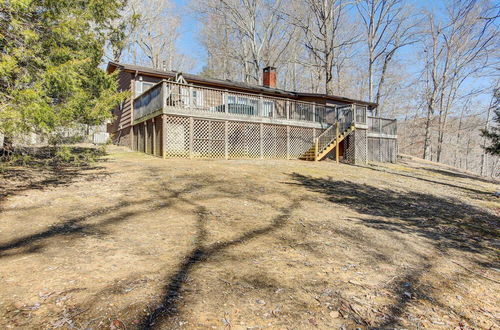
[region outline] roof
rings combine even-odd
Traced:
[[[266,87],[267,86],[254,85],[236,81],[209,78],[194,74],[182,73],[183,77],[189,82],[194,83],[201,83],[215,87],[232,88],[252,92],[256,92],[274,96],[284,96],[299,99],[303,97],[310,97],[348,103],[356,103],[376,107],[378,104],[361,100],[358,100],[340,96],[315,93],[306,93],[287,91],[282,89]],[[118,68],[125,71],[162,78],[173,78],[180,72],[174,71],[166,71],[143,66],[113,62],[108,62],[107,72],[112,72]]]

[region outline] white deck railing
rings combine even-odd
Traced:
[[[367,119],[368,133],[370,134],[390,136],[397,136],[397,120],[393,119],[374,117],[369,116]]]
[[[333,118],[329,121],[333,122],[346,115],[346,111],[351,111],[351,116],[359,123],[366,124],[366,106],[361,105],[351,106],[326,107],[325,105],[285,98],[280,98],[248,93],[243,93],[184,84],[164,80],[134,99],[134,112],[133,117],[135,121],[161,111],[168,112],[168,108],[194,115],[199,114],[213,114],[220,118],[221,116],[239,118],[244,117],[249,119],[254,118],[263,118],[311,123],[316,124],[326,124],[328,116]],[[352,116],[352,111],[356,111],[356,115]]]

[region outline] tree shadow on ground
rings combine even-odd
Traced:
[[[426,171],[438,174],[443,176],[447,176],[454,179],[464,179],[473,180],[485,183],[492,183],[494,184],[499,182],[495,180],[469,174],[460,172],[450,171],[441,169],[433,168],[423,167],[419,169]]]
[[[99,164],[106,160],[102,157],[107,154],[101,149],[93,148],[74,147],[68,148],[69,152],[66,159],[62,159],[57,156],[57,149],[52,147],[42,147],[38,148],[31,148],[22,152],[14,154],[12,160],[8,162],[0,163],[0,203],[8,197],[14,195],[22,193],[28,190],[42,190],[55,187],[69,185],[76,181],[83,179],[88,180],[95,180],[108,175]]]
[[[205,222],[206,209],[200,208],[198,212],[199,216],[197,220],[197,235],[195,241],[195,248],[184,260],[178,270],[168,279],[167,284],[164,288],[162,296],[163,296],[160,306],[142,320],[140,327],[142,329],[150,329],[155,327],[158,322],[166,322],[171,317],[178,313],[178,308],[180,291],[186,281],[188,275],[195,266],[208,261],[210,258],[222,253],[227,249],[247,242],[251,240],[270,233],[284,226],[286,223],[292,211],[298,208],[298,202],[294,201],[291,205],[284,207],[280,210],[281,214],[273,218],[271,224],[264,227],[252,230],[247,232],[235,239],[208,245],[205,245],[207,233]]]
[[[151,212],[167,208],[177,206],[175,204],[182,195],[196,191],[205,185],[210,185],[215,183],[209,178],[203,176],[203,180],[200,178],[194,179],[192,183],[183,188],[177,189],[171,189],[167,192],[163,192],[163,195],[135,201],[128,201],[124,200],[118,203],[113,206],[103,207],[83,215],[66,219],[51,226],[45,230],[37,233],[17,238],[5,243],[0,244],[0,258],[22,254],[40,252],[44,246],[51,243],[50,239],[57,237],[68,237],[75,239],[87,235],[98,235],[102,236],[106,234],[105,230],[110,226],[126,221],[145,212],[141,206],[148,205],[147,212]],[[104,218],[94,223],[88,222],[100,217]],[[136,208],[128,211],[127,208]]]
[[[167,278],[166,283],[163,289],[161,301],[158,307],[153,309],[151,313],[142,318],[139,327],[141,329],[149,329],[156,328],[158,325],[168,323],[175,316],[179,314],[180,293],[187,280],[189,274],[196,266],[210,261],[211,258],[218,257],[229,248],[244,244],[252,240],[269,234],[285,226],[294,211],[300,207],[300,200],[290,198],[288,205],[282,206],[278,206],[266,201],[261,200],[252,196],[248,191],[240,192],[230,187],[230,182],[225,182],[225,185],[220,185],[214,189],[218,191],[224,196],[236,199],[241,198],[265,205],[271,206],[280,213],[271,219],[269,224],[262,227],[253,229],[246,232],[233,239],[209,244],[207,237],[208,236],[207,219],[209,211],[206,207],[199,204],[198,201],[189,198],[181,197],[179,199],[193,207],[196,215],[196,235],[194,239],[194,248],[183,260],[176,272]],[[164,188],[167,192],[169,188],[165,185]]]
[[[492,241],[498,237],[499,218],[492,214],[465,203],[457,199],[440,197],[434,195],[415,192],[402,192],[346,181],[333,180],[329,178],[317,178],[296,173],[289,175],[293,181],[291,184],[302,186],[308,190],[323,194],[326,200],[336,204],[346,206],[365,216],[357,219],[365,226],[390,233],[415,234],[430,240],[444,256],[450,250],[456,250],[494,256],[496,252]],[[429,301],[434,305],[447,310],[452,310],[451,306],[446,306],[432,297],[433,288],[427,288],[421,283],[422,277],[432,269],[432,261],[426,256],[416,256],[416,266],[398,276],[398,280],[392,283],[389,288],[395,298],[395,302],[389,306],[385,320],[378,325],[382,328],[397,325],[398,319],[404,315],[405,311],[413,298],[417,298]],[[452,312],[465,320],[473,324],[472,320],[466,318],[457,311]]]
[[[290,175],[296,185],[302,185],[308,190],[323,193],[330,202],[347,206],[364,215],[375,216],[371,218],[359,218],[364,224],[373,228],[404,233],[414,233],[432,240],[441,249],[453,248],[473,252],[482,253],[490,249],[489,242],[499,235],[498,229],[500,222],[498,217],[454,198],[447,198],[419,192],[402,192],[346,181],[336,181],[329,178],[316,178],[295,173]]]
[[[362,165],[362,168],[368,169],[379,172],[400,176],[417,180],[429,183],[441,185],[456,189],[463,190],[475,197],[478,195],[482,197],[491,196],[491,193],[486,191],[472,188],[460,185],[453,184],[446,182],[436,180],[423,177],[417,174],[407,174],[403,173],[380,168],[372,166],[366,167]],[[429,171],[429,168],[420,168],[420,170]],[[471,179],[477,179],[472,177]]]

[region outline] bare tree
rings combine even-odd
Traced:
[[[132,62],[140,64],[146,64],[158,69],[173,70],[188,70],[192,68],[194,64],[193,59],[188,56],[181,54],[177,48],[176,43],[180,35],[179,30],[181,22],[181,18],[177,13],[174,4],[169,0],[129,0],[128,10],[131,16],[138,17],[134,31],[130,35],[131,44],[128,56],[132,58]]]
[[[427,115],[425,140],[423,153],[424,159],[429,157],[431,121],[437,109],[438,115],[438,131],[436,153],[436,160],[440,162],[448,115],[458,98],[470,92],[462,89],[470,79],[486,72],[486,68],[492,63],[490,55],[495,51],[495,41],[498,36],[498,31],[492,25],[491,21],[480,19],[482,12],[486,9],[484,1],[455,0],[448,4],[445,19],[430,13],[427,14],[427,39],[424,50],[426,61],[425,73],[426,77],[426,84]]]
[[[279,61],[290,41],[290,31],[293,27],[286,25],[280,14],[283,0],[272,1],[258,0],[204,0],[196,2],[195,9],[204,17],[204,21],[209,26],[205,30],[204,36],[207,40],[203,42],[211,58],[217,56],[221,59],[213,59],[212,62],[226,62],[233,61],[241,68],[243,75],[243,80],[248,83],[259,83],[263,66],[272,65]],[[214,27],[214,22],[222,24]],[[217,41],[223,41],[222,45]]]
[[[406,5],[400,0],[363,0],[356,3],[356,7],[364,27],[364,43],[366,44],[367,52],[368,100],[378,103],[380,102],[387,73],[390,68],[392,60],[400,49],[417,41],[416,27],[419,23],[419,19],[415,14],[412,8]],[[374,85],[377,85],[376,92],[376,96],[374,99]],[[378,83],[375,82],[378,75]]]
[[[334,79],[333,74],[336,61],[345,48],[357,42],[358,35],[346,30],[345,20],[346,8],[349,2],[341,0],[305,0],[296,2],[292,12],[288,11],[287,15],[289,18],[290,23],[300,28],[303,32],[305,46],[312,56],[314,65],[321,69],[325,92],[328,94],[334,94]]]

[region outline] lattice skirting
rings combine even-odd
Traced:
[[[366,164],[368,156],[367,135],[367,130],[358,128],[353,131],[347,138],[345,141],[345,154],[344,158],[346,162],[353,164]]]
[[[212,120],[189,117],[164,115],[164,119],[160,116],[146,122],[134,126],[134,149],[140,151],[170,158],[213,158],[240,159],[257,158],[280,159],[295,159],[300,157],[312,146],[314,138],[324,130],[318,129],[281,125]]]

